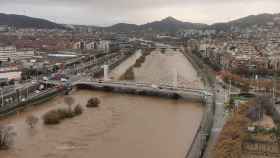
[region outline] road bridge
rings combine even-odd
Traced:
[[[125,81],[126,82],[108,81],[85,81],[79,80],[81,81],[73,82],[72,85],[73,87],[91,89],[108,91],[120,93],[127,93],[140,95],[157,96],[168,97],[177,99],[179,98],[194,99],[205,100],[207,97],[212,95],[205,89],[198,89],[182,87],[174,87],[170,85],[155,85],[147,83],[141,83]]]
[[[158,50],[168,50],[166,49],[175,50],[176,51],[182,49],[180,47],[176,47],[166,46],[158,46],[154,47],[149,47],[149,49]]]

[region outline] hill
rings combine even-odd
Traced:
[[[134,24],[120,23],[114,25],[112,26],[104,28],[108,31],[115,32],[128,32],[137,31],[139,28],[139,26]]]
[[[248,28],[256,26],[265,26],[270,23],[272,23],[279,26],[279,19],[277,23],[277,18],[280,19],[280,14],[260,14],[258,15],[252,15],[242,18],[224,23],[217,23],[210,26],[212,28],[226,30],[230,29],[231,27],[235,27],[241,29]]]
[[[182,29],[189,29],[204,28],[208,26],[204,24],[199,24],[187,22],[183,22],[176,19],[172,17],[168,17],[160,21],[156,21],[149,23],[141,25],[129,24],[125,23],[121,23],[108,27],[105,28],[106,30],[116,32],[123,32],[140,31],[144,31],[151,30],[155,32],[168,33],[174,33]]]
[[[13,26],[11,27],[22,28],[37,28],[52,29],[56,29],[54,28],[61,29],[66,29],[63,25],[57,24],[53,22],[46,20],[38,18],[36,18],[20,15],[10,14],[6,14],[0,13],[0,25]]]
[[[182,29],[198,29],[205,28],[208,26],[205,24],[200,24],[196,23],[184,22],[178,20],[172,17],[168,17],[160,21],[157,21],[145,24],[140,26],[141,28],[141,29],[145,30],[149,29],[158,32],[164,32],[173,33],[178,31]]]

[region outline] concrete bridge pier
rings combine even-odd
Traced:
[[[173,87],[177,88],[178,86],[178,74],[177,69],[174,69],[173,74],[174,72],[173,77]]]
[[[104,65],[103,67],[104,71],[104,81],[108,81],[109,79],[109,66],[108,65]]]

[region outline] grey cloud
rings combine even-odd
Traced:
[[[122,22],[143,23],[170,15],[183,20],[188,20],[196,22],[216,22],[225,20],[229,18],[237,17],[264,12],[274,12],[278,11],[276,7],[280,8],[280,0],[253,0],[0,0],[0,12],[14,13],[19,14],[25,14],[32,16],[46,18],[64,23],[93,24],[112,24],[118,22]]]

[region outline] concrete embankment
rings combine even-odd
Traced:
[[[214,80],[210,70],[208,70],[206,66],[199,60],[194,56],[186,50],[182,52],[189,61],[190,61],[194,68],[195,68],[202,78],[206,87],[207,87],[209,91],[213,93],[213,96],[210,97],[210,96],[206,98],[204,103],[206,107],[203,117],[202,122],[201,120],[200,126],[196,133],[195,138],[194,138],[191,146],[186,155],[186,158],[199,158],[203,157],[204,151],[206,150],[209,138],[213,124],[214,115],[215,99],[215,93],[213,89]]]
[[[26,105],[30,106],[35,105],[40,105],[40,104],[50,100],[51,99],[59,94],[62,90],[57,89],[53,89],[51,90],[46,92],[35,96],[30,98],[25,101],[18,102],[8,105],[1,107],[0,112],[0,118],[3,117],[14,114],[18,111],[22,110],[27,107],[26,106]]]

